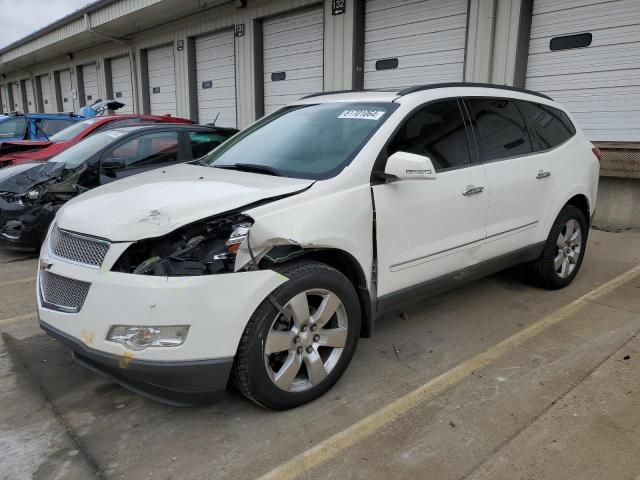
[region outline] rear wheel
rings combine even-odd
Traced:
[[[279,271],[289,279],[258,307],[249,321],[240,343],[234,367],[234,384],[245,396],[264,407],[279,410],[295,407],[317,398],[331,388],[344,372],[354,354],[360,331],[360,310],[357,295],[352,285],[346,277],[336,270],[322,263],[310,261],[284,265]]]
[[[535,261],[528,265],[528,275],[533,283],[548,289],[557,289],[565,287],[572,282],[579,270],[585,254],[588,231],[586,220],[582,211],[574,206],[569,205],[564,207],[556,219],[546,242],[542,255]]]

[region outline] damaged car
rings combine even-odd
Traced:
[[[71,125],[56,133],[49,136],[46,140],[34,141],[24,141],[4,142],[0,143],[0,168],[35,161],[45,161],[93,134],[110,129],[146,123],[170,123],[193,124],[191,120],[167,115],[161,116],[150,115],[128,114],[97,116],[102,113],[116,110],[125,105],[115,101],[102,102],[91,107],[83,107],[84,110],[90,108],[93,113],[91,117]]]
[[[371,336],[376,317],[412,302],[516,264],[525,264],[530,280],[553,290],[570,284],[580,269],[598,186],[598,153],[562,106],[542,94],[512,88],[472,84],[436,84],[400,90],[314,94],[259,120],[202,159],[138,175],[95,189],[67,203],[57,214],[41,250],[37,284],[38,313],[42,329],[71,348],[75,361],[137,392],[168,403],[183,405],[207,400],[231,384],[257,405],[279,410],[299,406],[326,393],[346,371],[360,338]]]
[[[50,224],[59,208],[66,202],[80,194],[99,186],[149,170],[199,158],[218,146],[237,131],[230,129],[172,123],[153,125],[144,125],[116,128],[95,133],[44,162],[33,162],[8,167],[0,170],[0,245],[14,249],[31,250],[39,248]]]

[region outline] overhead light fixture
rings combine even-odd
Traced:
[[[235,0],[236,9],[237,8],[245,8],[247,4],[247,0]]]
[[[72,60],[73,58],[73,54],[71,53],[67,53],[67,55],[66,55],[68,60]]]

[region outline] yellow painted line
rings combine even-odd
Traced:
[[[23,315],[0,320],[0,325],[5,325],[22,321],[37,319],[37,314],[35,313],[32,313]]]
[[[454,385],[468,377],[474,372],[485,367],[542,331],[570,317],[587,304],[612,291],[640,275],[640,264],[630,270],[605,283],[512,336],[444,373],[357,422],[344,430],[337,433],[287,461],[259,478],[259,480],[286,480],[298,478],[310,470],[334,457],[344,454],[346,449],[369,437],[419,405],[434,398]]]
[[[0,288],[13,285],[32,282],[36,280],[36,277],[27,277],[29,278],[24,278],[10,281],[2,282],[0,282]]]

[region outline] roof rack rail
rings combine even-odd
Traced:
[[[336,94],[349,93],[358,92],[364,90],[337,90],[335,91],[317,92],[300,97],[298,100],[301,100],[314,97],[330,95]]]
[[[416,86],[403,89],[397,92],[398,95],[403,96],[415,92],[439,88],[458,87],[476,87],[497,89],[501,90],[514,91],[533,95],[553,101],[551,97],[541,93],[521,88],[509,86],[485,83],[469,82],[452,82],[448,83],[438,83]]]

